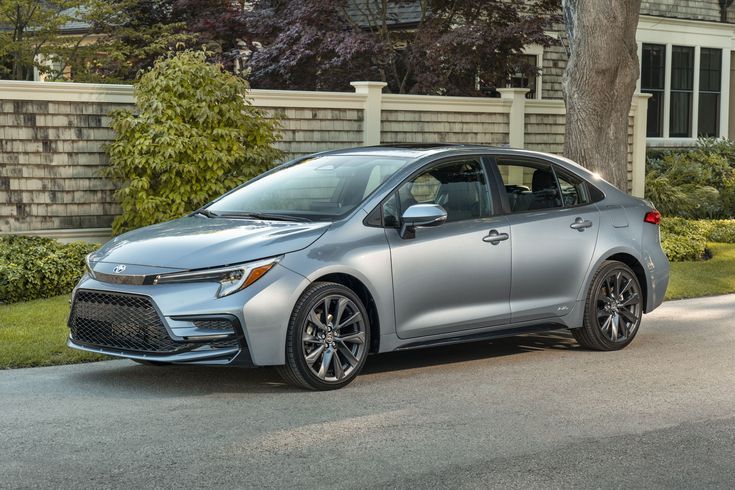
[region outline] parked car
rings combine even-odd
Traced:
[[[639,330],[643,313],[652,311],[663,301],[670,270],[659,241],[659,214],[649,202],[628,195],[573,162],[560,157],[528,151],[474,146],[428,145],[394,145],[329,151],[293,160],[243,184],[186,217],[124,233],[88,256],[88,270],[73,293],[68,346],[151,364],[181,363],[246,366],[275,366],[287,382],[308,389],[327,390],[345,386],[361,371],[369,354],[466,342],[543,330],[569,328],[580,345],[595,350],[618,350],[629,344]]]

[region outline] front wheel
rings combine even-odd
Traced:
[[[638,330],[641,322],[643,311],[642,290],[636,275],[626,264],[615,261],[605,261],[593,278],[586,300],[584,322],[581,328],[570,329],[580,346],[594,350],[609,351],[622,349],[632,341]]]
[[[360,298],[350,289],[340,284],[325,282],[317,282],[310,286],[302,295],[294,308],[289,324],[286,342],[286,365],[277,367],[280,375],[289,383],[299,387],[315,390],[329,390],[341,388],[351,382],[361,370],[367,358],[370,342],[370,328],[368,315]]]

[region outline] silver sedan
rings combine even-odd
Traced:
[[[527,151],[473,146],[431,145],[398,146],[347,149],[316,154],[288,162],[242,185],[187,216],[119,235],[87,258],[88,270],[75,289],[70,317],[69,347],[127,358],[146,364],[188,363],[213,365],[276,366],[286,381],[308,389],[326,390],[344,387],[361,371],[368,354],[488,339],[539,330],[569,328],[580,345],[594,350],[616,350],[627,346],[637,334],[643,313],[653,311],[663,300],[670,268],[659,243],[659,213],[646,201],[628,195],[573,162],[560,157]]]

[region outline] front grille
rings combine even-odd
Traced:
[[[171,339],[154,305],[148,297],[136,295],[83,290],[79,290],[75,296],[69,321],[72,337],[75,341],[95,346],[112,348],[138,352],[161,353],[169,353],[188,348],[190,344],[177,342]]]

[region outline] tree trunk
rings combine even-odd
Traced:
[[[566,108],[566,119],[564,152],[567,157],[598,173],[605,179],[623,190],[627,190],[628,128],[628,118],[639,72],[636,38],[636,29],[638,24],[641,0],[562,0],[568,44],[568,62],[563,79],[563,89]]]

